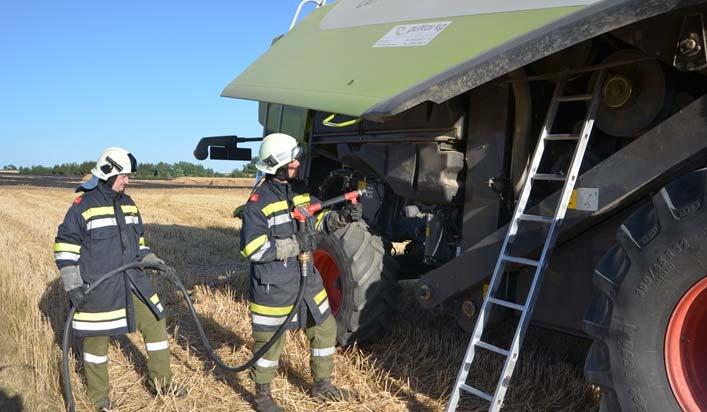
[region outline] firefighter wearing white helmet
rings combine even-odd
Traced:
[[[290,214],[293,208],[306,206],[318,200],[308,193],[307,185],[296,179],[301,149],[293,137],[279,132],[266,136],[262,142],[256,167],[265,174],[251,195],[243,210],[243,226],[241,232],[241,254],[250,261],[250,307],[255,352],[265,345],[283,323],[296,299],[299,288],[299,267],[297,256],[302,252],[309,252],[316,248],[313,232],[298,232]],[[290,324],[285,326],[289,329],[304,328],[310,341],[310,365],[314,381],[312,396],[321,399],[345,399],[352,396],[351,391],[334,386],[331,382],[336,339],[336,324],[328,303],[327,293],[316,269],[310,266],[304,298],[299,311]],[[270,384],[276,373],[286,334],[280,338],[251,369],[250,374],[256,385],[255,408],[259,411],[275,412],[281,410],[273,400],[270,391]],[[362,210],[359,204],[337,211],[322,211],[315,218],[315,229],[327,232],[333,232],[362,217]]]
[[[124,265],[138,261],[164,265],[164,262],[156,256],[145,242],[142,218],[134,202],[125,192],[130,174],[137,170],[136,158],[125,149],[112,147],[103,152],[91,172],[93,177],[76,189],[83,194],[75,199],[57,233],[54,248],[55,261],[60,271],[62,282],[72,304],[77,310],[72,320],[73,335],[84,337],[84,370],[86,375],[87,391],[97,410],[110,410],[112,406],[109,396],[107,356],[109,337],[140,330],[148,352],[149,387],[155,393],[173,391],[164,308],[149,279],[142,270],[132,269],[108,279],[89,295],[84,292],[102,275]],[[165,265],[167,276],[176,276],[173,270]]]
[[[287,134],[279,133],[274,133],[265,137],[261,144],[259,152],[259,159],[256,163],[256,168],[266,174],[276,175],[278,170],[285,171],[282,167],[300,158],[301,153],[301,149],[295,139]]]
[[[134,156],[125,149],[118,147],[108,147],[100,156],[96,165],[90,172],[99,179],[106,180],[113,176],[121,174],[129,174],[137,171],[137,162]]]

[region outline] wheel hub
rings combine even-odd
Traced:
[[[341,273],[334,259],[329,253],[322,249],[318,249],[313,252],[313,264],[317,269],[322,279],[325,288],[327,292],[329,304],[333,315],[335,315],[339,312],[342,296]]]
[[[665,347],[665,361],[666,369],[672,391],[680,407],[686,411],[707,410],[707,276],[690,288],[679,301],[670,318],[666,332]]]

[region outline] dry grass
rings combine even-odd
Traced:
[[[25,410],[62,410],[59,364],[61,330],[66,309],[66,298],[60,286],[51,251],[56,228],[75,194],[66,187],[3,186],[0,179],[0,248],[3,258],[0,275],[0,410],[11,410],[21,403]],[[421,311],[414,303],[412,284],[405,284],[402,314],[391,334],[379,343],[364,347],[340,348],[335,358],[335,383],[353,388],[361,395],[358,401],[323,404],[313,402],[307,395],[311,380],[308,368],[307,340],[302,332],[290,333],[274,388],[275,398],[288,411],[330,410],[335,411],[442,411],[469,336],[460,331],[446,313],[439,311]],[[177,268],[191,292],[196,307],[213,344],[227,363],[241,363],[249,357],[252,343],[247,305],[247,265],[239,258],[238,238],[239,222],[231,217],[231,210],[246,199],[248,188],[134,188],[130,192],[144,215],[148,241],[160,256]],[[139,333],[114,340],[108,353],[113,399],[121,405],[120,411],[153,410],[197,411],[204,410],[251,410],[254,388],[246,374],[222,373],[208,360],[180,297],[160,281],[158,287],[170,313],[168,320],[174,377],[189,387],[188,397],[177,400],[170,396],[152,398],[144,387],[145,354]],[[508,410],[596,410],[596,395],[581,377],[581,358],[586,345],[580,340],[532,330],[506,402]],[[471,377],[470,383],[488,381],[499,365],[487,357]],[[90,410],[80,375],[74,373],[73,382],[78,410]],[[463,410],[482,410],[484,402],[465,398]]]

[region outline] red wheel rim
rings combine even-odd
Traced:
[[[324,286],[327,292],[329,304],[332,312],[335,315],[339,312],[342,295],[340,279],[340,271],[334,259],[329,253],[322,249],[318,249],[313,252],[313,262],[319,273],[323,281]]]
[[[685,411],[707,411],[707,278],[704,278],[689,289],[685,295],[681,298],[671,316],[666,333],[665,346],[665,361],[667,373],[671,388],[680,407]]]

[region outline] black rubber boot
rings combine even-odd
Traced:
[[[331,383],[329,380],[324,380],[320,381],[315,381],[311,393],[312,397],[322,400],[329,401],[344,401],[349,400],[355,397],[355,393],[348,389],[339,388]]]
[[[282,410],[274,401],[271,395],[270,388],[270,384],[256,384],[255,408],[257,412],[282,412]]]

